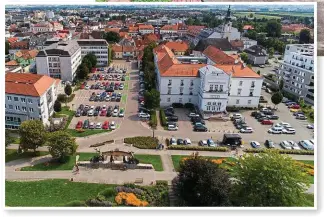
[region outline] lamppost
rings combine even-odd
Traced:
[[[155,135],[154,134],[155,129],[153,128],[152,127],[153,132],[152,130],[153,136],[152,135],[153,139]]]

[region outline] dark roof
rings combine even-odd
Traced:
[[[224,137],[227,138],[237,138],[241,139],[242,137],[238,134],[224,134]]]
[[[38,53],[37,57],[54,56],[72,56],[80,47],[76,41],[75,40],[72,40],[68,41],[60,41],[62,42],[52,44],[43,50]]]
[[[85,46],[100,45],[108,46],[108,44],[106,40],[102,39],[80,39],[82,40],[77,40],[78,44],[81,46]]]
[[[92,31],[91,36],[95,39],[103,39],[103,36],[104,32],[102,31]]]
[[[227,39],[223,38],[209,38],[205,39],[201,39],[198,43],[194,49],[195,51],[199,51],[203,52],[209,45],[211,45],[223,51],[229,51],[233,50],[233,48],[229,41]]]
[[[244,50],[244,52],[245,52],[254,56],[267,56],[267,54],[264,48],[265,47],[263,47],[259,45],[254,45]]]

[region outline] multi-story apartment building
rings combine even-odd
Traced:
[[[147,34],[154,33],[154,27],[151,25],[140,25],[138,26],[139,28],[139,33],[143,34],[141,35]]]
[[[161,35],[166,34],[176,34],[178,31],[178,25],[163,25],[165,26],[161,27],[160,32]]]
[[[30,31],[33,32],[49,32],[53,31],[53,25],[49,22],[42,22],[40,23],[34,24],[30,24]]]
[[[284,57],[283,61],[280,61],[280,65],[277,71],[279,78],[284,81],[284,85],[283,90],[294,95],[299,98],[303,98],[306,102],[313,105],[314,103],[314,48],[314,44],[292,44],[286,46]]]
[[[69,41],[63,41],[56,43],[50,45],[43,50],[40,51],[36,57],[37,74],[46,75],[54,78],[58,78],[64,81],[73,81],[76,75],[76,71],[78,67],[81,63],[82,57],[81,52],[81,48],[76,40],[71,40]]]
[[[231,57],[220,51],[216,53],[210,48],[204,53],[204,57],[194,57],[190,56],[184,57],[176,57],[173,53],[166,45],[161,45],[154,49],[154,62],[156,67],[157,81],[157,88],[160,92],[161,102],[161,106],[168,106],[174,103],[194,103],[199,109],[205,118],[217,113],[224,112],[227,106],[248,107],[258,107],[263,79],[258,74],[248,67],[235,60]],[[199,65],[195,59],[200,59],[201,63]]]
[[[93,53],[97,58],[97,65],[100,66],[107,66],[108,64],[108,44],[106,40],[102,39],[83,39],[77,41],[78,43],[81,48],[81,54],[82,58],[89,53]]]
[[[47,76],[25,73],[6,73],[5,78],[5,127],[12,129],[18,129],[21,123],[26,120],[41,120],[45,124],[49,124],[49,118],[54,112],[53,106],[55,101],[57,97],[57,86],[60,81],[54,79]]]

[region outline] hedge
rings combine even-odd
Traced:
[[[165,139],[166,146],[169,146],[170,144],[170,139],[168,138]]]
[[[97,147],[105,145],[106,143],[110,144],[108,143],[112,143],[115,141],[113,140],[109,140],[101,143],[97,143],[89,146],[92,147]]]
[[[168,147],[169,150],[188,150],[205,151],[211,151],[226,152],[230,150],[226,147],[211,147],[195,146],[179,145],[173,145]]]
[[[163,127],[167,126],[167,123],[165,113],[163,109],[160,109],[159,113],[160,111],[159,117],[160,115],[160,120],[161,124]]]
[[[69,202],[63,206],[70,207],[86,207],[87,206],[85,202],[86,201],[79,201],[76,200],[74,201]]]
[[[59,102],[64,103],[68,103],[72,101],[73,101],[73,100],[75,96],[75,94],[71,94],[69,97],[64,94],[58,94],[57,99]]]
[[[137,136],[139,137],[134,137],[126,138],[124,139],[124,143],[129,144],[133,144],[133,146],[142,149],[156,149],[156,148],[158,144],[158,140],[159,139],[148,136],[147,137],[141,136]]]
[[[314,151],[302,150],[290,150],[280,149],[282,150],[278,150],[280,154],[288,154],[305,155],[314,155]],[[255,149],[249,148],[251,149],[245,149],[244,152],[251,153],[261,153],[265,152],[266,149]]]
[[[254,110],[257,108],[249,107],[240,107],[232,106],[228,106],[227,108],[226,106],[226,111],[231,112],[239,112],[241,110]]]
[[[157,125],[157,121],[156,110],[152,110],[154,111],[151,111],[149,124],[152,128],[156,129]]]

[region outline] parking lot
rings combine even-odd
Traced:
[[[105,71],[98,71],[89,74],[90,78],[86,81],[86,85],[82,85],[80,90],[74,91],[75,97],[71,103],[73,111],[77,111],[81,105],[88,105],[89,107],[94,106],[94,108],[100,106],[100,110],[96,116],[83,116],[81,113],[80,117],[74,117],[71,122],[69,126],[70,129],[74,129],[79,121],[84,121],[88,119],[90,123],[91,122],[98,123],[103,123],[108,120],[109,122],[114,121],[117,129],[119,127],[124,117],[107,117],[106,113],[102,112],[102,107],[112,107],[113,110],[115,106],[119,106],[118,113],[121,110],[126,111],[127,96],[129,89],[128,85],[129,77],[129,72],[130,68],[129,64],[125,61],[120,61],[113,64],[109,68],[120,69],[124,69],[127,71],[124,73],[117,73],[107,72],[106,67]],[[117,83],[125,85],[124,86],[123,90],[118,89],[114,89],[114,92],[108,92],[103,88],[94,89],[90,89],[90,87],[95,85],[99,82],[100,84],[105,83],[110,83],[114,82],[115,85]],[[90,98],[93,94],[95,97],[98,93],[98,96],[104,93],[108,95],[113,93],[122,95],[119,102],[110,98],[109,101],[105,99],[100,101],[98,97],[98,99],[90,101]],[[101,79],[91,80],[92,76],[97,75],[110,75],[114,76],[119,74],[125,76],[125,81],[118,80],[115,78],[110,80],[103,78]]]

